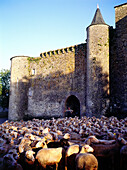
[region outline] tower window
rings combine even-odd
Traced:
[[[35,69],[32,69],[32,75],[35,75]]]

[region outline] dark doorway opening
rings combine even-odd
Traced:
[[[80,103],[77,97],[73,95],[72,95],[68,97],[65,104],[65,116],[69,117],[73,117],[76,116],[80,117]]]

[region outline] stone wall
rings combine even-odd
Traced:
[[[124,113],[125,111],[127,114],[127,3],[115,7],[115,13],[116,31],[116,40],[117,50],[116,61],[118,70],[117,68],[116,72],[117,70],[117,76],[116,74],[117,79],[117,83],[116,84],[117,88],[116,97],[116,104],[119,105],[120,109],[120,111]]]
[[[37,117],[49,118],[54,117],[65,117],[65,112],[69,106],[77,112],[79,116],[83,116],[83,115],[100,117],[101,115],[105,113],[109,106],[109,94],[110,96],[110,103],[111,109],[117,108],[120,113],[127,113],[127,3],[115,7],[116,19],[116,29],[114,29],[105,24],[101,16],[101,23],[97,23],[93,20],[92,24],[87,28],[87,44],[81,44],[57,50],[45,52],[40,54],[40,57],[16,56],[11,59],[11,86],[10,90],[9,113],[9,120],[17,120],[26,117],[28,118]],[[95,20],[98,16],[96,14],[94,18]],[[108,89],[110,84],[110,90]]]
[[[87,112],[90,116],[94,115],[99,117],[102,113],[106,111],[109,100],[109,29],[108,25],[100,24],[96,25],[90,25],[87,29],[87,109],[88,107]]]
[[[43,53],[38,57],[24,57],[18,56],[11,59],[12,63],[11,80],[11,89],[9,115],[9,119],[14,120],[12,119],[17,119],[24,118],[24,116],[28,118],[37,117],[41,117],[45,118],[52,117],[63,117],[67,106],[66,102],[68,97],[72,95],[76,97],[79,102],[81,106],[81,113],[85,113],[85,91],[86,85],[85,87],[86,61],[86,44],[81,44],[73,47],[62,49],[56,50],[51,52]]]
[[[117,50],[116,35],[116,30],[112,28],[114,27],[110,27],[109,35],[110,39],[109,43],[109,47],[110,63],[109,61],[110,65],[109,67],[110,75],[110,111],[112,112],[114,109],[114,104],[116,104],[117,92],[118,90],[117,89],[118,87],[116,86],[117,82],[117,76],[118,64],[117,57],[117,53],[116,48]]]
[[[9,112],[8,116],[9,120],[19,120],[23,118],[28,105],[27,90],[28,92],[29,82],[28,65],[28,63],[27,58],[29,57],[23,56],[16,56],[11,59],[11,82],[10,91],[9,108]]]

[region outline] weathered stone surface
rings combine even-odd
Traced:
[[[123,112],[127,112],[127,3],[120,6],[116,6],[115,9],[115,13],[116,29],[116,33],[117,41],[116,39],[117,47],[116,49],[117,53],[117,61],[116,59],[118,69],[117,70],[117,94],[116,99],[119,104],[120,102],[120,110]]]
[[[85,112],[85,96],[85,87],[86,89],[85,82],[85,68],[86,60],[85,62],[86,50],[86,44],[81,44],[74,47],[70,47],[63,54],[61,50],[59,50],[58,54],[48,53],[48,52],[42,57],[37,58],[23,57],[16,57],[12,58],[12,70],[11,85],[10,106],[9,119],[13,120],[14,119],[19,119],[25,117],[23,116],[30,117],[46,117],[44,118],[53,117],[63,117],[64,113],[67,108],[66,103],[67,98],[72,95],[76,96],[78,100],[82,103],[81,108],[80,106],[81,113]]]
[[[90,25],[87,29],[87,113],[93,115],[100,116],[100,115],[105,108],[107,107],[107,103],[109,99],[109,27],[105,24],[99,24],[97,25]]]
[[[92,116],[94,115],[98,117],[105,113],[109,106],[109,99],[110,101],[110,111],[116,109],[121,113],[127,113],[127,3],[115,7],[116,19],[116,29],[110,28],[104,21],[98,8],[93,22],[87,29],[87,43],[77,45],[52,51],[41,53],[39,57],[18,56],[11,58],[11,87],[10,92],[9,115],[9,120],[16,120],[24,118],[39,117],[47,118],[54,117],[64,117],[67,109],[72,109],[74,115],[83,116],[83,115]]]

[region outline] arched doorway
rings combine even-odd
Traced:
[[[80,103],[77,97],[73,95],[72,95],[68,97],[65,103],[65,116],[69,117],[73,117],[76,116],[80,117]]]

